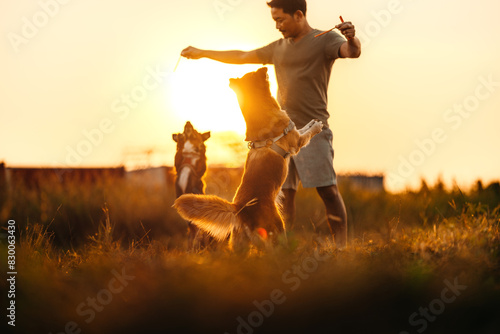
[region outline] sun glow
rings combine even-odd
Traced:
[[[170,103],[176,116],[182,122],[189,121],[201,131],[234,131],[240,134],[245,132],[246,126],[235,94],[229,87],[229,79],[243,76],[245,73],[257,70],[262,65],[229,65],[206,59],[194,60],[188,60],[183,58],[172,76],[169,97]],[[276,86],[274,76],[274,69],[270,70],[271,91],[275,96]]]

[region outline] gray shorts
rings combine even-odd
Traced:
[[[320,133],[313,137],[308,145],[300,150],[299,154],[290,158],[289,169],[287,177],[282,187],[284,189],[293,189],[297,190],[300,181],[304,188],[320,187],[333,185],[337,184],[336,174],[333,167],[334,150],[332,146],[333,136],[331,129],[327,128]]]

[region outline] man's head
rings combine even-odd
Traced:
[[[306,16],[307,6],[305,0],[273,0],[267,3],[271,10],[272,17],[276,24],[276,28],[283,34],[284,38],[294,38],[298,36],[307,24]]]

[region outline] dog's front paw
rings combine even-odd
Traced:
[[[311,130],[314,134],[315,135],[321,132],[323,127],[323,122],[319,120],[313,120],[314,122],[311,127]]]

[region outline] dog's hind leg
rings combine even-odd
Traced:
[[[245,253],[249,251],[251,242],[250,231],[248,226],[244,225],[239,229],[232,230],[230,235],[229,242],[229,249],[236,253]]]
[[[256,227],[260,227],[265,229],[270,237],[274,235],[276,236],[282,233],[286,235],[286,231],[285,224],[283,218],[278,209],[275,203],[271,203],[262,209],[262,214],[260,214],[258,218]]]
[[[282,233],[286,242],[287,239],[286,228],[285,222],[282,215],[281,215],[279,210],[277,207],[273,218],[275,221],[274,225],[278,228],[278,233]]]
[[[197,236],[199,232],[199,228],[195,225],[190,222],[188,222],[188,251],[195,251],[199,249],[200,245],[197,239]]]

